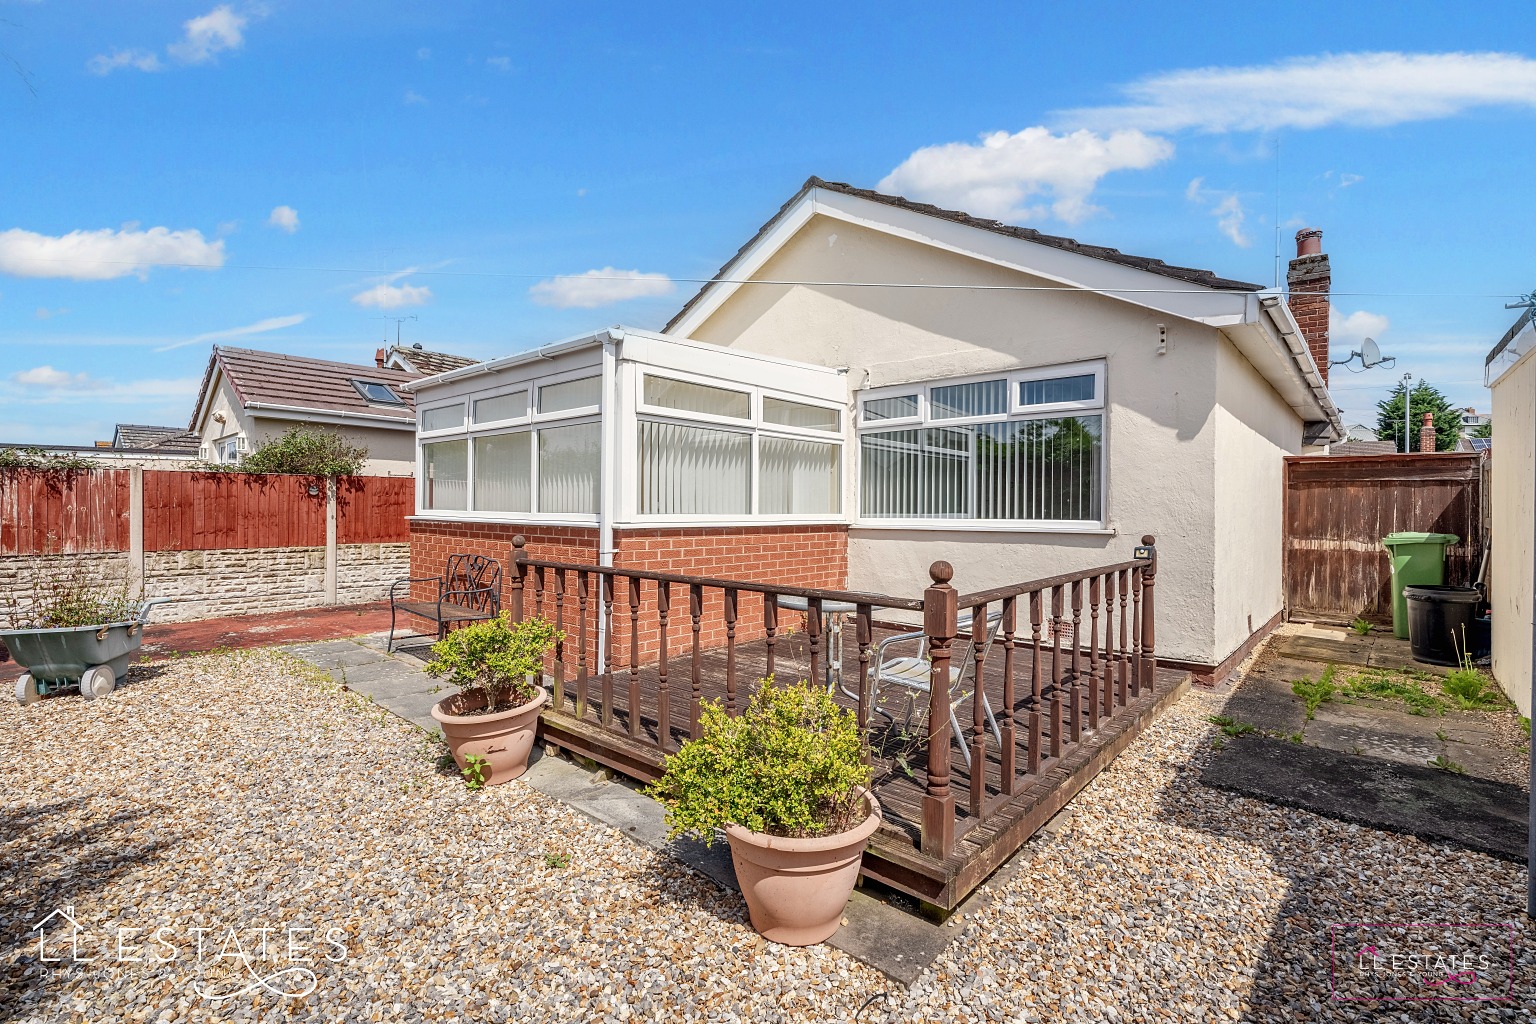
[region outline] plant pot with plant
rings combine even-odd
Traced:
[[[753,927],[771,941],[795,946],[823,942],[835,932],[857,879],[865,846],[881,822],[881,811],[869,788],[872,777],[863,736],[853,712],[839,707],[826,692],[805,682],[778,688],[769,677],[740,716],[729,716],[718,702],[705,702],[701,717],[701,734],[665,760],[664,774],[651,789],[665,804],[670,836],[691,835],[711,846],[723,830]]]
[[[500,616],[459,628],[432,646],[433,659],[425,671],[459,686],[459,692],[436,703],[431,715],[439,723],[456,764],[474,788],[500,784],[519,777],[526,771],[538,724],[539,714],[548,701],[548,693],[533,681],[542,675],[544,658],[563,635],[542,617],[511,624],[505,611]]]

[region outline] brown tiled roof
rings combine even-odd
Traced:
[[[112,447],[119,449],[155,450],[196,453],[199,446],[199,436],[179,426],[157,426],[126,424],[117,424]]]
[[[391,356],[399,356],[424,374],[431,375],[474,364],[481,361],[473,358],[412,347],[396,345],[389,350]]]
[[[368,364],[353,364],[238,348],[215,347],[205,378],[199,404],[200,411],[216,367],[223,372],[243,406],[269,404],[322,412],[364,414],[415,423],[414,397],[398,385],[420,378],[420,374]],[[402,401],[402,406],[367,402],[351,383],[353,379],[387,384]]]
[[[1207,288],[1257,292],[1265,286],[1219,277],[1210,271],[1167,264],[1161,260],[1127,254],[1113,248],[1083,244],[1072,238],[1047,234],[1032,229],[972,216],[963,212],[951,210],[837,182],[828,182],[813,175],[714,276],[715,280],[723,278],[732,265],[765,235],[773,224],[811,189],[820,188],[1011,237],[1073,252]],[[671,330],[702,297],[713,284],[705,284],[668,323],[665,330]]]

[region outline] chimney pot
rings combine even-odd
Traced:
[[[377,348],[375,356],[375,360],[377,368],[384,368],[386,360],[385,348]]]
[[[1297,256],[1319,255],[1322,251],[1321,242],[1322,229],[1308,228],[1298,231],[1296,235],[1297,251]]]

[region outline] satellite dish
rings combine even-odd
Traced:
[[[1368,369],[1379,365],[1382,361],[1380,349],[1374,339],[1367,337],[1362,342],[1360,354],[1363,366]]]

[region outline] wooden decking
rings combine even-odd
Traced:
[[[969,811],[972,780],[955,741],[951,744],[952,786],[958,808],[953,853],[941,862],[919,852],[927,750],[922,734],[926,697],[919,696],[907,726],[908,691],[886,685],[876,706],[890,715],[871,714],[870,738],[875,774],[874,788],[886,818],[864,858],[864,874],[945,909],[954,907],[1115,757],[1161,708],[1188,687],[1188,673],[1163,668],[1139,695],[1126,694],[1125,704],[1090,730],[1087,710],[1080,715],[1077,742],[1071,738],[1070,701],[1063,690],[1060,756],[1053,758],[1049,708],[1054,690],[1046,678],[1039,707],[1042,723],[1038,770],[1029,773],[1027,714],[1036,706],[1028,658],[1015,668],[1018,781],[1012,796],[1002,794],[1002,761],[995,736],[987,731],[982,817]],[[567,668],[561,700],[542,716],[545,739],[645,782],[656,778],[660,768],[659,665],[654,661],[614,670],[606,709],[602,672],[591,670],[587,685],[585,716],[577,718],[578,686],[575,671]],[[674,750],[688,738],[692,700],[691,654],[669,658],[666,749]],[[743,705],[769,670],[767,645],[761,640],[736,643],[737,705]],[[774,671],[780,681],[807,678],[810,657],[805,635],[780,636],[775,644]],[[700,652],[700,689],[705,700],[726,697],[726,652],[718,649]],[[984,688],[995,715],[1003,719],[1001,659],[994,654],[988,658]],[[857,693],[858,655],[850,628],[842,659],[842,685]],[[968,697],[955,707],[968,744],[974,711]],[[641,696],[639,722],[632,721],[628,697],[633,682]],[[857,701],[837,689],[838,702],[853,709]],[[876,644],[893,631],[876,627]],[[956,641],[957,656],[966,641]]]

